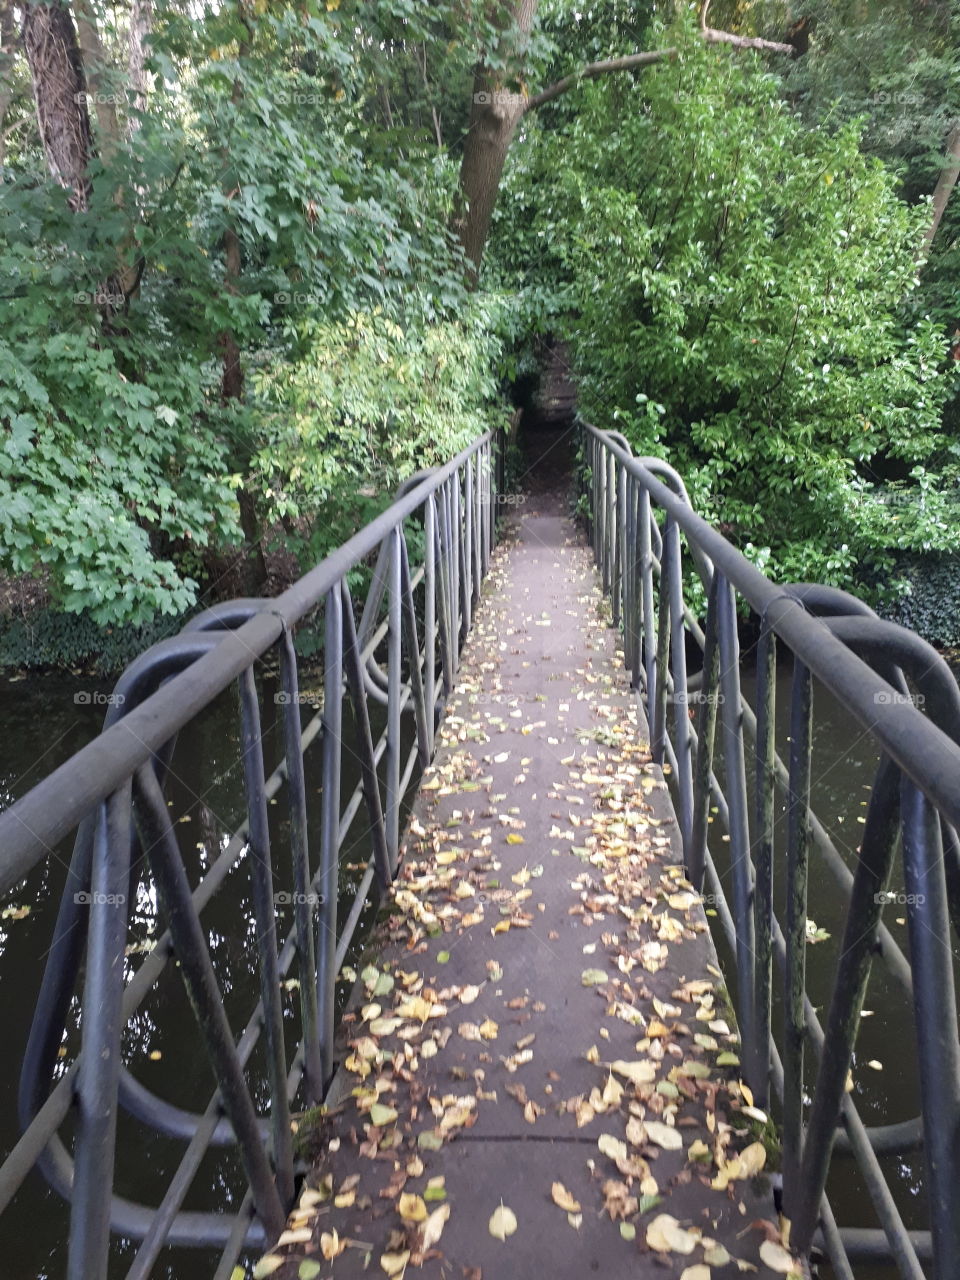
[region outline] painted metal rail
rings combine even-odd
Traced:
[[[878,618],[863,602],[838,590],[807,584],[774,584],[692,510],[680,477],[660,459],[633,457],[625,437],[584,424],[585,475],[593,546],[623,639],[627,666],[647,712],[654,756],[670,772],[689,878],[715,909],[732,958],[731,982],[741,1034],[744,1076],[759,1108],[773,1107],[782,1135],[782,1198],[794,1248],[804,1255],[824,1251],[837,1277],[852,1280],[854,1262],[888,1263],[902,1277],[960,1278],[960,1049],[956,984],[960,908],[960,691],[942,657],[913,633]],[[866,1124],[847,1086],[872,969],[881,965],[912,1008],[918,1081],[915,1117],[879,1127]],[[857,851],[846,859],[810,806],[816,684],[824,686],[870,740],[880,755]],[[813,1007],[806,982],[808,880],[813,875],[829,877],[845,902],[845,928],[835,955],[835,975],[825,1008]],[[891,1156],[923,1148],[926,1228],[907,1229],[888,1176]],[[853,1159],[872,1207],[876,1227],[839,1225],[827,1193],[835,1162]],[[776,733],[775,703],[777,662],[792,669],[788,732]],[[909,955],[902,950],[882,918],[891,900],[908,918]],[[756,686],[751,705],[741,681],[750,668]],[[749,655],[740,652],[744,634],[757,637]]]
[[[279,597],[218,604],[134,661],[117,684],[102,734],[0,816],[0,890],[5,895],[75,832],[73,852],[28,1043],[23,1050],[19,1104],[22,1138],[0,1167],[0,1211],[16,1212],[16,1195],[35,1166],[70,1203],[68,1280],[95,1280],[108,1274],[112,1233],[138,1243],[126,1280],[146,1278],[169,1246],[216,1248],[216,1280],[228,1277],[243,1249],[266,1247],[283,1228],[294,1194],[295,1168],[290,1112],[321,1102],[332,1075],[337,978],[363,915],[396,872],[404,796],[433,753],[434,737],[492,552],[500,458],[489,432],[446,465],[408,480],[391,507]],[[191,883],[164,790],[175,766],[177,733],[233,685],[237,688],[246,818],[196,883]],[[183,1059],[206,1055],[217,1087],[201,1114],[176,1107],[137,1080],[123,1060],[123,1031],[148,1010],[178,967],[195,1015],[194,1035],[180,1027]],[[204,916],[232,873],[247,877],[257,928],[249,962],[259,975],[259,995],[241,1018],[229,1019]],[[119,1113],[179,1143],[180,1155],[155,1206],[126,1198],[115,1174]],[[304,723],[293,634],[298,623],[321,614],[324,638],[322,710]],[[184,1209],[199,1170],[222,1158],[226,1186],[239,1156],[247,1189],[225,1213]],[[131,904],[145,887],[158,905],[158,945],[135,967],[129,954]],[[363,832],[362,869],[351,881],[341,863],[356,818]],[[284,759],[267,777],[262,740],[264,726],[275,719]],[[347,576],[375,561],[360,622]],[[304,753],[321,754],[322,794],[307,801]],[[281,691],[267,710],[259,672],[275,660]],[[345,751],[358,765],[359,779],[348,797],[341,786]],[[74,1056],[60,1057],[66,1031],[80,1026],[80,1049]],[[293,924],[285,937],[277,930],[279,903],[292,908]],[[284,984],[299,991],[299,1008],[283,1010]],[[268,804],[277,797],[284,821],[270,821]]]

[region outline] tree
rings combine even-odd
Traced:
[[[459,218],[460,239],[475,271],[479,271],[508,151],[522,119],[529,113],[550,102],[586,80],[619,72],[639,70],[677,56],[677,48],[668,47],[599,60],[582,66],[532,95],[523,88],[538,0],[518,0],[504,7],[505,25],[475,68],[468,130],[464,142],[460,172],[460,190],[463,203]],[[710,0],[704,0],[699,15],[699,36],[707,43],[793,55],[795,51],[793,44],[718,30],[708,25]]]

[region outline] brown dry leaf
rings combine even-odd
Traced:
[[[612,1220],[625,1219],[637,1213],[639,1206],[637,1198],[631,1194],[625,1183],[611,1179],[604,1183],[602,1189],[604,1197],[604,1209],[609,1215]]]
[[[554,1203],[562,1209],[571,1214],[576,1214],[582,1209],[580,1204],[560,1181],[556,1181],[552,1183],[551,1194]]]
[[[331,1260],[343,1253],[346,1247],[346,1240],[341,1240],[336,1230],[328,1232],[321,1233],[319,1244],[322,1256],[327,1260]]]

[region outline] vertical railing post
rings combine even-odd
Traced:
[[[693,818],[693,736],[688,704],[686,653],[686,635],[683,611],[683,572],[680,533],[676,520],[668,518],[664,531],[664,553],[663,560],[669,592],[671,633],[670,664],[673,680],[673,698],[678,795],[680,811],[679,815],[685,858],[690,854]]]
[[[293,1157],[288,1096],[276,924],[276,913],[258,696],[253,668],[248,666],[240,679],[242,751],[248,822],[248,850],[261,984],[261,992],[271,1103],[271,1128],[278,1189],[283,1203],[289,1203],[293,1196]]]
[[[300,982],[299,991],[304,1051],[304,1090],[307,1101],[314,1106],[322,1100],[325,1083],[321,1056],[316,974],[315,914],[310,892],[311,880],[307,811],[297,661],[291,633],[285,625],[280,650],[280,678],[282,691],[283,721],[292,868],[295,898],[294,911]]]
[[[811,756],[812,690],[809,669],[795,657],[791,702],[791,741],[787,803],[787,845],[785,937],[786,949],[783,1062],[783,1147],[784,1203],[789,1206],[799,1201],[802,1195],[799,1179],[802,1143],[804,1085],[804,1049],[806,1030],[804,1003],[809,837],[809,811]]]
[[[435,496],[431,494],[427,499],[425,511],[425,556],[424,579],[425,598],[424,609],[424,692],[427,714],[427,730],[430,755],[433,755],[437,722],[436,689],[436,657],[437,635],[436,609],[437,597],[437,578],[436,534],[437,523]]]
[[[110,1244],[110,1213],[114,1171],[117,1112],[117,1093],[121,1062],[122,1006],[124,987],[124,959],[129,908],[127,897],[129,888],[131,787],[129,781],[100,806],[94,841],[93,872],[87,906],[90,916],[83,1000],[82,1048],[77,1091],[78,1120],[67,1280],[87,1280],[107,1274]]]
[[[642,644],[645,673],[646,711],[648,722],[652,727],[657,673],[656,638],[656,618],[654,604],[654,575],[651,539],[651,526],[652,516],[650,494],[643,486],[640,491],[638,520],[639,528],[643,639]]]
[[[402,660],[402,621],[400,539],[399,527],[395,527],[390,535],[390,552],[388,598],[388,664],[387,720],[385,760],[386,782],[386,802],[385,807],[387,842],[391,865],[391,872],[395,874],[399,849],[400,809],[401,732]]]
[[[325,603],[324,690],[322,721],[322,790],[319,882],[321,897],[318,914],[317,981],[320,1005],[321,1059],[325,1085],[333,1075],[333,1049],[335,1025],[336,956],[341,808],[343,649],[343,609],[340,583],[328,591]]]
[[[701,681],[701,699],[699,707],[694,789],[694,813],[690,845],[686,860],[686,875],[697,891],[702,893],[706,866],[711,786],[718,701],[719,666],[718,627],[717,618],[720,580],[720,574],[714,574],[709,593],[704,632],[704,645]]]
[[[933,1240],[934,1274],[938,1280],[956,1280],[960,1275],[960,1215],[957,1211],[957,1195],[960,1184],[960,1060],[953,950],[950,946],[951,926],[939,817],[933,806],[911,780],[904,779],[901,788],[904,872],[907,907],[924,1140],[925,1184]]]
[[[754,909],[756,962],[755,967],[754,1059],[751,1068],[754,1096],[758,1106],[766,1108],[769,1101],[769,1077],[772,983],[773,869],[775,817],[775,734],[776,636],[763,618],[757,652],[757,721],[755,762],[756,836],[753,858],[756,877]]]
[[[755,984],[754,979],[755,949],[753,907],[753,888],[743,732],[743,721],[740,676],[740,654],[735,593],[731,583],[724,577],[718,588],[718,625],[720,684],[720,716],[722,728],[723,756],[729,814],[729,827],[736,935],[738,1015],[746,1062],[755,1060],[754,1035]],[[754,1088],[754,1079],[748,1079],[749,1087]]]

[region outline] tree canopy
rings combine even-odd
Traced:
[[[0,573],[43,576],[59,604],[108,624],[179,613],[216,590],[218,553],[242,547],[251,590],[263,589],[275,549],[309,565],[388,499],[399,480],[508,418],[510,379],[539,334],[571,339],[586,413],[684,469],[705,512],[775,573],[851,583],[865,570],[890,578],[892,550],[956,547],[952,509],[957,474],[958,234],[958,3],[632,4],[622,0],[415,4],[413,0],[62,0],[0,3]]]

